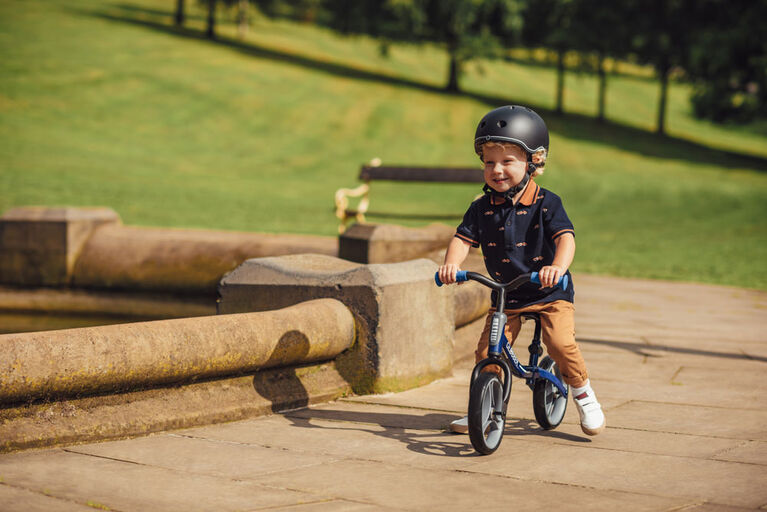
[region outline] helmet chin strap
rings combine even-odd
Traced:
[[[535,164],[529,163],[528,170],[521,181],[516,185],[505,192],[501,193],[496,191],[486,184],[484,185],[483,190],[485,193],[497,198],[502,198],[511,202],[516,194],[525,188],[529,181],[531,174],[536,169]]]

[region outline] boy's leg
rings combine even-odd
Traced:
[[[574,305],[569,302],[560,300],[538,305],[541,321],[542,340],[546,347],[548,353],[557,364],[565,382],[573,387],[582,387],[588,379],[588,375],[585,363],[575,338]]]
[[[542,339],[547,348],[548,353],[557,364],[566,383],[570,384],[574,402],[578,409],[582,430],[589,435],[599,434],[605,427],[605,418],[600,405],[590,384],[584,360],[575,339],[574,318],[574,307],[572,303],[565,301],[556,301],[551,303],[543,304],[540,310]]]

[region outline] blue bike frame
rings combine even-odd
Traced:
[[[504,374],[504,401],[508,400],[511,390],[511,378],[512,374],[525,380],[529,388],[533,389],[536,381],[541,378],[549,380],[566,399],[568,395],[567,387],[555,375],[548,371],[538,367],[538,358],[542,354],[540,318],[538,314],[533,313],[521,315],[535,321],[535,329],[533,339],[529,347],[530,357],[528,366],[522,365],[515,354],[508,339],[505,335],[505,328],[507,321],[507,315],[503,312],[505,308],[505,291],[515,289],[527,282],[540,283],[537,272],[522,275],[509,283],[498,283],[474,272],[458,271],[457,281],[475,280],[497,291],[496,311],[493,315],[490,329],[488,357],[477,364],[472,373],[471,382],[472,386],[485,366],[494,365],[499,366]],[[568,283],[566,275],[557,285],[566,289]],[[434,279],[438,285],[443,285],[436,274]],[[502,356],[502,352],[506,355],[506,360]],[[507,362],[511,362],[511,367]]]

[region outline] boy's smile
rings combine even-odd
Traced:
[[[514,145],[487,144],[483,149],[484,175],[485,182],[494,190],[500,193],[504,193],[521,182],[525,175],[527,168],[527,154],[521,147]]]

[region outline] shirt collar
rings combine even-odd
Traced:
[[[540,188],[532,179],[530,179],[521,196],[519,200],[519,203],[525,206],[531,206],[537,199]]]
[[[530,206],[536,202],[540,188],[531,177],[522,193],[518,202],[522,205],[526,206]],[[501,205],[507,202],[502,198],[496,197],[490,193],[489,197],[491,205]]]

